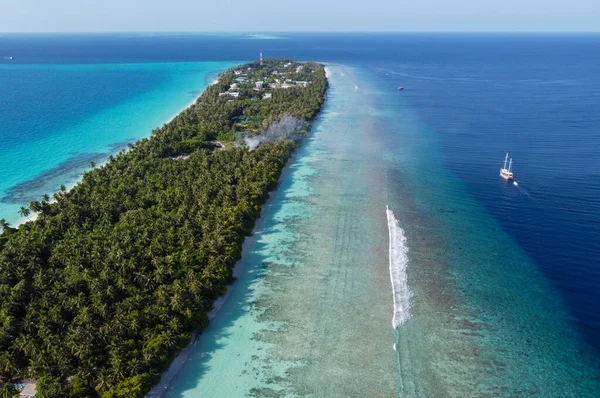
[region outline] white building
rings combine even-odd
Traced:
[[[255,83],[255,87],[258,89],[262,89],[263,87],[263,82],[261,81],[256,81]]]
[[[264,93],[263,99],[268,99],[272,98],[272,93],[266,93],[265,95]]]

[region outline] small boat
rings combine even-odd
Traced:
[[[394,351],[397,351],[397,346],[394,342],[393,347]]]
[[[513,185],[516,186],[520,185],[515,181],[513,181]]]
[[[3,58],[6,60],[14,60],[14,57],[10,56],[8,56]]]
[[[511,157],[509,162],[508,152],[505,158],[504,166],[500,169],[500,175],[503,179],[508,180],[512,180],[513,178],[512,165],[512,159]],[[508,169],[507,166],[507,161],[508,163]]]
[[[404,87],[403,86],[399,86],[398,89],[400,91],[404,90]]]

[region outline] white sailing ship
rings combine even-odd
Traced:
[[[509,161],[509,156],[507,152],[504,163],[504,165],[500,170],[500,176],[506,180],[512,180],[513,178],[512,165],[512,159],[511,157]],[[508,169],[507,166],[507,162],[508,164]]]

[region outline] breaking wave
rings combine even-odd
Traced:
[[[409,288],[407,279],[408,255],[408,247],[406,243],[406,238],[403,231],[393,213],[387,206],[386,209],[389,233],[389,261],[390,275],[392,287],[394,308],[393,319],[393,327],[396,328],[404,323],[411,317],[410,308],[410,304],[412,293]]]

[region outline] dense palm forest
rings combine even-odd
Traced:
[[[249,64],[223,73],[216,84],[207,88],[195,104],[147,138],[116,155],[103,166],[84,173],[81,183],[68,192],[64,187],[51,198],[46,196],[22,209],[23,215],[37,215],[35,221],[24,223],[17,230],[1,221],[0,250],[0,387],[2,396],[13,396],[12,384],[20,379],[35,378],[39,397],[141,397],[148,391],[181,348],[189,343],[192,332],[199,331],[209,322],[205,314],[230,282],[234,263],[240,258],[242,241],[250,232],[270,191],[275,188],[280,175],[297,142],[287,136],[263,141],[255,150],[227,143],[262,134],[284,117],[306,122],[297,124],[300,137],[322,107],[328,83],[322,65],[275,59]],[[302,81],[282,89],[281,81]],[[216,139],[229,149],[217,148]],[[258,87],[257,81],[264,82],[266,88]]]

